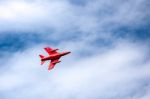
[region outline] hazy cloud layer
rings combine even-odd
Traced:
[[[101,37],[108,35],[108,36],[112,34],[113,30],[114,30],[121,27],[131,28],[133,29],[137,27],[146,27],[149,23],[149,18],[150,14],[148,10],[149,8],[147,0],[130,0],[126,1],[120,0],[105,0],[82,1],[87,2],[83,5],[78,5],[73,3],[74,0],[56,0],[44,1],[44,2],[39,0],[27,1],[21,0],[23,1],[1,1],[0,12],[0,26],[2,27],[0,30],[2,32],[11,32],[9,31],[17,32],[34,32],[32,33],[39,32],[37,33],[45,32],[52,36],[51,34],[54,33],[55,36],[59,37],[62,33],[66,35],[67,36],[71,36],[76,34],[73,32],[77,32],[84,35],[90,33],[97,34],[101,35]]]
[[[65,61],[57,65],[53,71],[47,73],[47,67],[40,66],[38,57],[37,57],[39,53],[45,53],[41,49],[41,47],[33,48],[21,53],[16,53],[12,58],[8,60],[8,62],[4,64],[6,66],[1,69],[0,80],[1,84],[0,86],[0,90],[3,94],[8,93],[2,97],[3,99],[8,98],[20,99],[20,98],[24,99],[28,98],[30,99],[35,98],[39,99],[42,98],[47,99],[51,98],[56,99],[62,98],[60,99],[94,99],[92,98],[100,99],[98,98],[109,99],[113,98],[120,99],[120,98],[127,99],[142,99],[142,97],[147,97],[149,90],[149,86],[150,64],[147,59],[149,54],[147,46],[138,45],[134,44],[130,44],[121,42],[121,44],[117,44],[114,48],[108,49],[103,53],[95,55],[91,57],[86,58],[78,59],[76,55],[73,54],[61,60]],[[139,46],[143,46],[140,49]],[[149,99],[145,98],[143,99]]]

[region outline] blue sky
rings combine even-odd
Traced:
[[[15,1],[7,0],[1,0],[0,3],[0,66],[0,98],[3,99],[66,99],[150,99],[150,47],[150,21],[149,4],[148,0],[70,0],[13,0]],[[42,49],[47,46],[58,48],[62,51],[70,50],[73,53],[61,59],[61,63],[57,64],[55,68],[50,72],[47,71],[48,62],[42,66],[40,64],[39,54],[47,55],[47,53]]]

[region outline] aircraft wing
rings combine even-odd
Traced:
[[[57,63],[50,63],[48,69],[49,70],[53,69],[56,64]]]
[[[49,70],[53,69],[56,64],[58,63],[59,59],[60,58],[52,60],[51,61],[49,65],[48,70]]]
[[[45,50],[49,55],[59,53],[57,51],[49,47],[47,47],[43,49],[45,49]]]

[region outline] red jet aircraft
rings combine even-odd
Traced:
[[[60,53],[56,51],[59,49],[53,49],[49,47],[47,47],[43,49],[45,49],[45,51],[50,55],[48,57],[42,56],[44,55],[39,55],[41,59],[41,65],[43,65],[45,61],[50,60],[51,60],[50,65],[49,63],[48,70],[49,70],[53,69],[57,62],[58,63],[62,61],[59,61],[60,57],[61,57],[70,53],[72,53],[67,51],[68,52],[62,52]]]

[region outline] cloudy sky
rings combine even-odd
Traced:
[[[150,5],[149,0],[0,0],[0,99],[150,99],[150,11],[149,13]],[[73,52],[69,55],[61,58],[61,63],[57,64],[55,68],[49,72],[47,70],[48,62],[41,66],[38,54],[49,55],[42,49],[47,46],[60,49],[59,51],[69,51]]]

